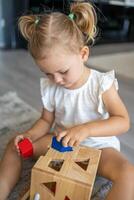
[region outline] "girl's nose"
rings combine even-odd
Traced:
[[[54,77],[55,84],[56,82],[57,84],[62,82],[62,78],[59,74],[55,74]]]

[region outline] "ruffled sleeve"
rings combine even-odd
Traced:
[[[55,111],[54,110],[54,98],[55,90],[56,86],[47,78],[41,78],[40,81],[40,87],[42,100],[44,108],[51,112]]]
[[[102,94],[109,89],[110,89],[110,87],[114,84],[117,91],[118,89],[118,83],[116,77],[115,79],[115,74],[114,70],[110,71],[102,74],[101,78],[100,76],[99,86],[100,84],[99,89],[98,102],[99,100],[98,105],[98,112],[101,114],[106,114],[107,112],[104,105],[102,98]]]

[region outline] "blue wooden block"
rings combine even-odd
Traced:
[[[58,151],[62,152],[73,151],[73,148],[69,146],[65,147],[62,145],[62,139],[59,143],[57,140],[55,136],[52,138],[52,142],[51,147]]]

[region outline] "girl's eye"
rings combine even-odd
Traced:
[[[45,73],[47,76],[51,76],[53,74]]]
[[[49,77],[52,78],[52,74],[45,74]]]
[[[65,74],[69,71],[67,70],[63,72],[59,72],[62,74]]]

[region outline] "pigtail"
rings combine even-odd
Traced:
[[[32,37],[35,31],[37,23],[36,25],[36,15],[30,15],[28,16],[21,16],[19,19],[18,24],[20,31],[24,38],[28,41],[30,41],[30,40]]]
[[[95,10],[93,6],[89,3],[75,3],[71,5],[70,12],[74,14],[74,20],[76,24],[80,30],[83,34],[85,44],[94,43],[94,41],[96,34],[96,30],[97,18]]]

